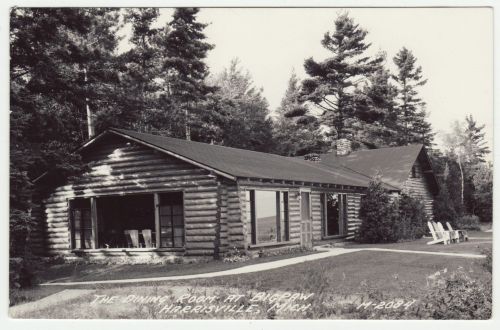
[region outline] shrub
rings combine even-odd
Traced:
[[[10,289],[15,289],[26,288],[32,286],[34,282],[35,278],[33,264],[25,259],[21,258],[9,258],[9,285]]]
[[[355,241],[366,243],[377,243],[394,242],[398,240],[398,232],[397,225],[398,210],[394,203],[391,202],[389,194],[384,190],[379,180],[370,182],[366,195],[362,197],[359,213],[361,224],[356,233]]]
[[[482,264],[483,268],[489,272],[491,275],[492,271],[492,249],[490,248],[486,248],[482,250],[482,252],[486,257],[484,263]]]
[[[471,230],[480,230],[480,225],[479,218],[475,215],[462,215],[464,216],[458,218],[456,222],[456,226],[460,229]]]
[[[246,251],[238,249],[237,247],[233,246],[233,248],[225,253],[223,258],[222,261],[226,263],[240,262],[245,261],[250,259],[250,258],[246,252]]]
[[[492,294],[491,281],[484,283],[471,279],[462,269],[449,275],[445,273],[438,276],[433,286],[422,301],[425,302],[418,311],[418,318],[445,319],[488,319],[491,317],[492,301]]]
[[[422,202],[408,195],[404,194],[397,201],[399,218],[397,223],[398,231],[398,239],[408,239],[412,240],[421,238],[427,232],[427,223],[428,219],[425,212],[425,208]]]

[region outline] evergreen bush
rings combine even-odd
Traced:
[[[380,179],[370,182],[366,195],[362,197],[359,215],[362,222],[355,236],[356,241],[364,243],[386,243],[398,241],[398,232],[397,223],[399,214],[396,205],[391,200],[390,196],[382,186]]]
[[[403,194],[399,199],[397,203],[398,207],[399,218],[397,219],[398,235],[398,239],[403,239],[412,240],[422,238],[427,231],[427,223],[428,219],[426,214],[424,205],[421,201],[406,194]]]
[[[480,226],[479,217],[475,215],[467,215],[467,214],[458,218],[456,222],[456,226],[458,229],[471,230],[480,230]]]

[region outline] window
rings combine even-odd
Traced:
[[[70,202],[70,216],[72,229],[71,233],[72,243],[72,249],[90,249],[92,246],[92,239],[93,241],[92,232],[91,209],[89,199],[76,199],[71,201]]]
[[[346,235],[347,231],[347,194],[328,193],[324,193],[321,199],[321,203],[323,222],[323,235],[327,237],[330,236],[339,236]]]
[[[247,218],[251,220],[252,244],[256,244],[276,242],[289,241],[289,225],[288,202],[288,192],[276,191],[252,190],[246,191],[246,210]]]
[[[183,202],[182,193],[170,193],[168,194],[160,194],[159,199],[160,237],[160,247],[184,247],[184,227]]]
[[[122,196],[103,196],[96,198],[91,203],[92,198],[76,198],[69,202],[69,212],[71,231],[71,245],[72,249],[109,248],[174,248],[183,247],[185,243],[185,234],[183,202],[183,192],[170,192],[155,194],[134,194]]]
[[[420,178],[420,175],[419,170],[416,165],[413,165],[411,171],[411,178]]]

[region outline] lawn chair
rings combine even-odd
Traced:
[[[148,248],[154,247],[155,244],[152,241],[152,230],[150,229],[146,229],[141,231],[144,241],[145,247]]]
[[[442,230],[439,230],[439,228],[437,224],[435,228],[433,223],[429,222],[428,221],[428,226],[432,236],[433,240],[429,242],[427,242],[428,245],[440,243],[446,244],[450,244],[451,240],[450,236],[450,232]]]
[[[449,234],[450,239],[450,243],[457,243],[459,242],[458,239],[455,238],[454,232],[452,232],[448,230],[444,229],[444,227],[441,222],[434,222],[435,225],[436,223],[439,232],[445,232]]]
[[[458,242],[459,242],[461,238],[464,241],[468,241],[468,234],[466,230],[454,230],[449,222],[446,222],[446,225],[449,231],[454,233],[454,234],[457,238]]]
[[[138,230],[126,230],[124,231],[126,238],[128,247],[136,248],[140,247],[139,244],[139,239]]]

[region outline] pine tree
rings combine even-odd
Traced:
[[[120,56],[121,72],[121,97],[126,102],[121,102],[123,108],[117,108],[118,113],[112,113],[113,117],[123,119],[120,126],[129,127],[139,131],[152,131],[161,130],[165,120],[164,110],[159,107],[158,94],[161,87],[157,80],[160,73],[160,59],[164,56],[157,44],[157,39],[162,31],[152,27],[159,16],[159,10],[155,8],[135,8],[126,10],[124,20],[132,25],[132,34],[130,41],[132,48]],[[113,118],[109,118],[112,123]]]
[[[372,59],[364,54],[371,44],[365,42],[365,38],[368,32],[360,27],[346,14],[341,14],[335,21],[335,29],[332,33],[326,32],[321,43],[326,49],[332,53],[330,57],[321,62],[317,62],[311,58],[306,60],[304,65],[306,73],[312,78],[305,79],[302,84],[303,100],[313,102],[322,112],[320,116],[320,122],[330,129],[329,135],[341,138],[353,133],[353,123],[360,120],[362,116],[356,109],[352,90],[369,75],[376,71],[383,60],[383,56],[378,56]]]
[[[276,147],[275,152],[282,155],[291,156],[302,155],[313,152],[320,152],[322,144],[322,135],[320,131],[319,123],[315,117],[307,114],[307,109],[303,102],[300,101],[300,91],[299,80],[294,71],[289,80],[288,87],[277,111],[277,117],[273,124],[273,133],[276,143]]]
[[[475,165],[485,162],[485,156],[490,152],[488,147],[486,146],[485,135],[484,131],[485,125],[478,126],[471,113],[465,117],[464,144],[465,152],[468,156],[468,160],[470,164]]]
[[[111,101],[106,90],[114,80],[112,68],[104,69],[110,62],[117,42],[115,31],[118,21],[116,10],[91,8],[86,9],[70,8],[59,9],[43,8],[13,8],[11,12],[10,39],[11,43],[10,90],[10,148],[11,211],[10,224],[13,229],[11,240],[23,249],[30,244],[25,244],[29,230],[29,209],[33,206],[31,181],[51,167],[58,174],[51,181],[76,173],[82,168],[79,158],[70,151],[87,139],[87,120],[86,105],[91,106],[95,110],[102,108]],[[85,81],[84,71],[87,71],[87,81]]]
[[[166,73],[168,88],[166,99],[170,104],[172,109],[177,109],[183,114],[182,127],[178,127],[177,136],[182,132],[186,139],[190,140],[192,127],[199,132],[192,132],[198,136],[203,136],[200,131],[203,127],[202,117],[207,115],[202,112],[207,111],[202,102],[207,100],[207,96],[215,91],[213,87],[208,85],[205,81],[209,73],[208,67],[204,61],[208,52],[215,47],[205,41],[206,37],[202,31],[208,25],[196,22],[196,16],[199,12],[199,8],[177,8],[169,25],[171,31],[165,36],[164,47],[165,57],[162,68]]]
[[[397,94],[396,88],[390,81],[390,74],[388,70],[381,67],[368,78],[367,84],[355,90],[356,111],[358,112],[358,116],[364,120],[359,123],[362,129],[358,130],[355,139],[356,140],[368,145],[372,145],[376,147],[397,145],[397,118],[395,98]]]
[[[419,98],[417,88],[426,84],[427,80],[423,79],[421,66],[416,65],[417,60],[411,51],[404,47],[396,54],[393,60],[397,68],[397,74],[392,76],[398,87],[398,125],[399,145],[405,145],[413,143],[423,143],[429,147],[433,137],[430,125],[426,120],[425,103]]]
[[[267,152],[272,151],[274,147],[272,132],[272,123],[269,117],[268,103],[262,94],[262,89],[255,88],[250,74],[246,72],[240,67],[238,59],[233,59],[228,67],[215,77],[213,83],[218,89],[215,94],[218,100],[219,111],[224,114],[225,119],[223,123],[221,140],[219,143],[223,145],[228,146],[251,150]]]

